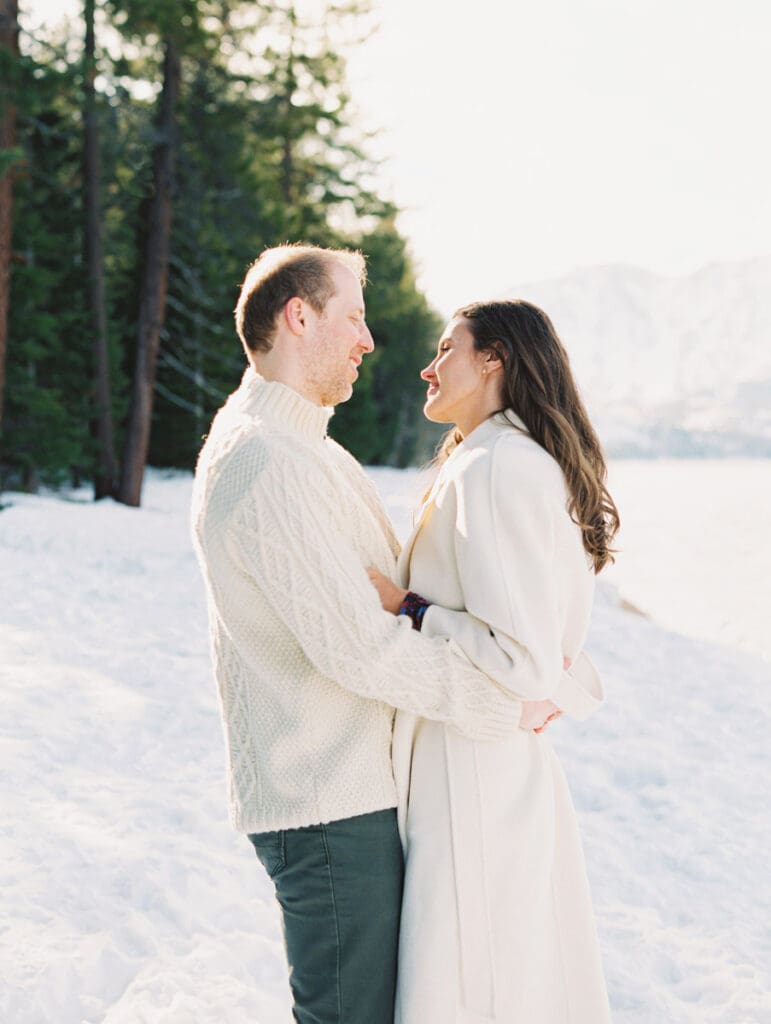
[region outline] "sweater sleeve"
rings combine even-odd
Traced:
[[[480,460],[454,482],[456,503],[455,556],[466,610],[458,611],[432,604],[423,615],[422,634],[434,637],[452,637],[477,668],[525,701],[550,699],[574,718],[585,719],[601,705],[603,696],[600,679],[589,658],[581,652],[568,672],[563,670],[562,630],[554,533],[555,515],[563,514],[561,494],[544,470],[539,454],[521,450],[521,443],[500,439],[490,458]]]
[[[413,630],[409,621],[384,612],[360,557],[320,489],[316,490],[314,474],[303,473],[291,459],[273,459],[257,476],[246,499],[234,509],[227,531],[227,544],[240,570],[248,576],[279,616],[316,670],[349,691],[452,726],[471,739],[494,739],[508,736],[518,726],[522,703],[473,666],[452,638],[425,638]]]

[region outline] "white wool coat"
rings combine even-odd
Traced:
[[[407,859],[397,996],[397,1024],[604,1024],[610,1017],[576,817],[565,778],[548,737],[519,730],[500,742],[479,743],[413,714],[397,712],[393,750],[401,830]],[[522,422],[509,410],[484,422],[464,440],[443,466],[397,564],[401,582],[433,603],[423,618],[422,632],[434,637],[450,637],[491,679],[523,699],[552,698],[569,716],[584,719],[603,702],[601,681],[582,649],[592,606],[594,576],[577,528],[567,513],[567,488],[559,465],[529,437]],[[575,663],[569,674],[561,670],[565,655]],[[551,729],[569,728],[564,718]]]

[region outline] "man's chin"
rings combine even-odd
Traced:
[[[353,385],[349,382],[340,382],[337,386],[330,390],[328,394],[323,397],[322,404],[325,406],[335,406],[343,403],[347,401],[352,397],[353,391]]]

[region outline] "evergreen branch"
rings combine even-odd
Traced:
[[[212,385],[208,381],[200,372],[190,367],[176,356],[166,350],[159,357],[159,366],[168,366],[190,381],[200,390],[221,403],[227,398],[227,392]]]
[[[163,384],[156,380],[155,385],[156,392],[171,403],[187,412],[197,415],[201,413],[201,408],[191,403],[167,389]]]

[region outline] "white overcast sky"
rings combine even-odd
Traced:
[[[456,6],[443,0],[376,0],[380,31],[349,58],[349,79],[363,126],[381,131],[373,149],[384,158],[384,190],[404,208],[400,223],[411,242],[422,285],[442,313],[466,301],[502,293],[516,284],[558,274],[580,266],[624,262],[667,273],[687,272],[711,261],[742,259],[771,254],[771,4],[766,0],[517,0],[468,0]],[[52,19],[72,3],[67,0],[20,0],[22,10]]]

